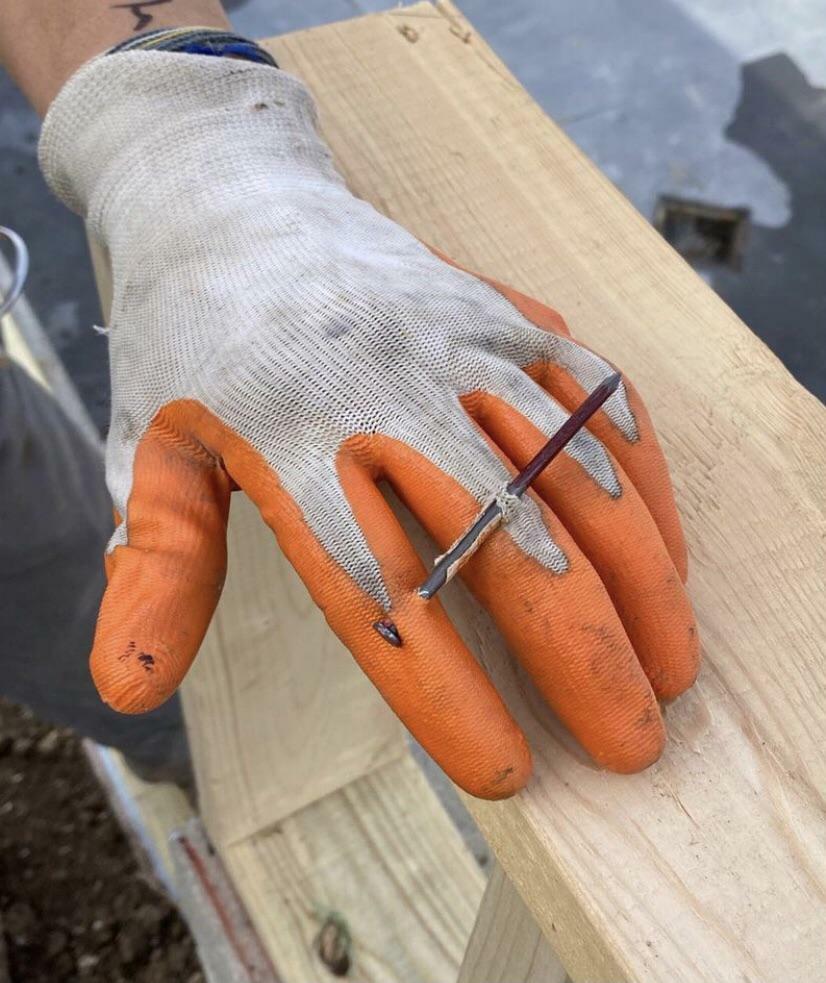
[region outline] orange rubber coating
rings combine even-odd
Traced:
[[[665,733],[655,696],[602,582],[564,527],[546,507],[541,506],[548,531],[567,556],[570,568],[561,576],[545,568],[518,548],[505,527],[493,533],[464,565],[459,573],[481,604],[492,615],[509,648],[527,670],[541,695],[598,764],[619,772],[635,772],[654,762],[663,748]],[[383,473],[401,499],[441,548],[445,549],[468,527],[478,513],[478,503],[468,492],[415,451],[391,438],[379,437],[375,441],[387,449],[381,454]]]
[[[673,699],[693,684],[700,665],[694,614],[678,572],[646,505],[617,462],[613,461],[623,492],[615,499],[595,483],[575,459],[562,453],[533,485],[535,492],[549,506],[592,565],[610,597],[658,699]],[[500,398],[483,392],[464,397],[463,403],[482,430],[487,433],[516,469],[521,469],[546,442],[546,435]]]
[[[226,570],[226,526],[230,492],[239,487],[254,501],[331,626],[404,723],[457,784],[473,795],[494,799],[512,795],[529,780],[532,760],[523,733],[438,604],[416,596],[425,570],[376,484],[385,478],[439,545],[445,550],[478,515],[479,503],[462,487],[402,442],[380,435],[352,437],[340,449],[336,464],[342,488],[381,571],[391,599],[390,615],[336,564],[313,534],[300,509],[258,451],[195,400],[181,400],[162,407],[138,445],[128,509],[128,545],[116,547],[106,562],[109,584],[101,610],[92,658],[92,674],[105,701],[127,713],[156,707],[177,688],[194,659],[217,603]],[[588,426],[611,452],[623,493],[615,499],[597,485],[572,458],[561,455],[532,491],[550,534],[567,555],[569,567],[562,575],[549,571],[519,549],[505,527],[497,531],[466,564],[461,575],[497,623],[507,643],[559,717],[601,766],[627,773],[646,767],[660,755],[666,735],[656,698],[673,698],[693,682],[699,661],[697,633],[684,588],[686,553],[664,459],[643,404],[625,381],[640,438],[629,443],[602,412]],[[465,394],[462,405],[513,473],[548,439],[510,405],[486,392]],[[543,363],[524,367],[529,377],[570,410],[586,395],[565,370]],[[493,281],[487,281],[542,329],[568,334],[562,318],[551,309]],[[374,622],[389,615],[404,641],[401,649],[389,645],[372,628]]]
[[[371,625],[385,614],[380,605],[363,593],[321,547],[299,509],[260,454],[195,401],[178,401],[161,410],[141,443],[128,509],[130,546],[115,547],[109,567],[110,582],[102,606],[92,657],[93,677],[104,700],[122,712],[138,712],[156,707],[178,687],[194,658],[213,612],[225,566],[225,529],[210,528],[204,516],[225,523],[228,473],[255,503],[331,626],[415,737],[462,789],[488,799],[507,798],[526,783],[532,768],[527,742],[491,684],[453,628],[439,604],[429,604],[414,594],[425,570],[357,455],[345,447],[338,460],[342,484],[382,569],[393,600],[392,616],[405,643],[400,650],[386,644]],[[166,451],[174,442],[178,455],[154,453],[159,444]],[[198,468],[207,480],[199,484],[191,479]],[[215,579],[205,582],[204,567],[211,567]],[[152,657],[149,671],[139,653]],[[222,546],[210,556],[210,543]],[[185,521],[192,510],[198,521]]]
[[[163,409],[138,445],[134,465],[135,483],[128,504],[129,544],[116,547],[105,559],[108,584],[99,614],[91,660],[92,675],[103,699],[122,712],[135,713],[153,709],[172,695],[177,688],[203,638],[219,598],[226,573],[226,531],[230,491],[229,477],[195,440],[184,440],[167,411]]]

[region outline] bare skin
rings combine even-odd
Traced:
[[[229,23],[219,0],[73,0],[69,3],[50,0],[3,0],[0,4],[0,61],[38,113],[43,116],[62,85],[84,62],[123,40],[136,34],[160,28],[187,25],[227,29]]]

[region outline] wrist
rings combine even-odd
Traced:
[[[184,230],[198,220],[275,192],[286,199],[290,188],[305,188],[342,181],[333,167],[328,149],[316,132],[316,108],[304,84],[286,73],[249,62],[154,51],[128,51],[94,59],[73,76],[56,99],[45,119],[39,149],[41,166],[49,186],[68,206],[86,218],[93,234],[108,246],[114,257],[122,240],[147,241],[159,223]]]
[[[183,24],[197,24],[220,30],[229,30],[229,23],[219,0],[150,0],[143,4],[124,3],[119,0],[74,0],[70,3],[57,3],[53,0],[28,0],[24,3],[10,2],[0,4],[0,60],[38,113],[43,116],[63,85],[86,63],[124,39],[149,30]]]

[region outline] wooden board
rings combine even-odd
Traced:
[[[577,336],[627,368],[648,401],[670,459],[692,554],[692,587],[707,659],[698,688],[667,711],[671,740],[662,762],[642,776],[625,778],[599,773],[583,759],[524,685],[485,619],[467,608],[460,620],[528,733],[536,754],[536,777],[528,792],[508,804],[468,803],[502,862],[576,980],[825,980],[826,890],[824,647],[826,412],[541,112],[477,35],[447,6],[419,5],[282,38],[271,45],[281,64],[308,80],[320,104],[324,130],[353,190],[458,261],[514,284],[558,307]]]
[[[210,631],[181,692],[198,782],[201,812],[214,844],[230,844],[262,830],[365,773],[407,753],[403,729],[318,613],[301,581],[279,553],[274,537],[245,496],[233,495],[229,533],[229,565],[225,589]]]
[[[531,913],[500,866],[496,864],[490,876],[461,967],[457,983],[566,983],[568,979],[566,972],[539,928]]]
[[[331,917],[345,924],[352,940],[349,948],[351,964],[345,978],[353,983],[454,983],[484,889],[484,877],[413,760],[407,756],[373,771],[267,830],[224,849],[223,859],[282,980],[298,983],[332,978],[318,954],[318,936],[323,925]]]

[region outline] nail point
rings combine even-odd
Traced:
[[[373,623],[373,627],[384,640],[395,647],[402,647],[402,640],[400,634],[396,625],[388,619],[381,619]]]

